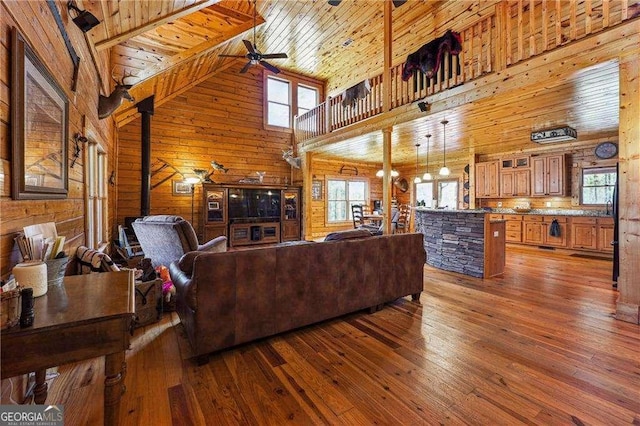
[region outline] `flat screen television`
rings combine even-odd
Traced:
[[[279,190],[256,188],[230,188],[228,195],[228,216],[231,222],[254,221],[259,222],[278,221],[281,216],[281,193]]]

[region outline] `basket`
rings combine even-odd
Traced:
[[[19,322],[21,311],[21,288],[17,287],[16,289],[4,292],[0,294],[1,302],[0,316],[1,318],[0,322],[1,324],[0,329],[4,330],[4,329],[15,326]]]
[[[58,285],[62,284],[64,278],[69,257],[62,257],[64,258],[49,259],[45,261],[47,268],[47,282],[48,286]]]

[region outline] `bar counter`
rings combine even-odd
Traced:
[[[424,234],[424,245],[427,255],[427,264],[440,269],[456,272],[480,278],[498,275],[504,273],[505,257],[505,220],[489,220],[488,212],[481,210],[454,210],[434,209],[415,207],[415,230]]]

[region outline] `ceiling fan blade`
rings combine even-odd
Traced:
[[[408,1],[406,0],[392,0],[392,2],[395,7],[399,7],[406,3]]]
[[[341,2],[341,0],[329,0],[328,3],[329,5],[334,6],[338,6]]]
[[[259,63],[264,67],[269,70],[276,74],[280,73],[280,70],[276,67],[270,64],[265,61],[261,60]]]
[[[262,54],[261,57],[265,59],[281,59],[288,58],[288,57],[286,53],[276,53],[272,54]]]
[[[251,62],[250,60],[241,70],[240,73],[243,74],[241,73],[246,73],[250,67],[252,63]]]
[[[245,45],[247,49],[250,53],[256,53],[255,48],[251,42],[247,40],[243,40],[243,42]]]
[[[220,54],[219,57],[223,57],[240,58],[244,58],[247,56],[245,55],[236,55]]]

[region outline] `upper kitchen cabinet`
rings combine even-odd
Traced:
[[[480,162],[475,165],[475,180],[476,198],[497,198],[500,196],[499,175],[499,171],[500,161],[491,161],[489,162]]]
[[[532,187],[531,196],[561,196],[566,195],[567,181],[567,175],[565,171],[566,160],[563,154],[555,155],[532,157]]]

